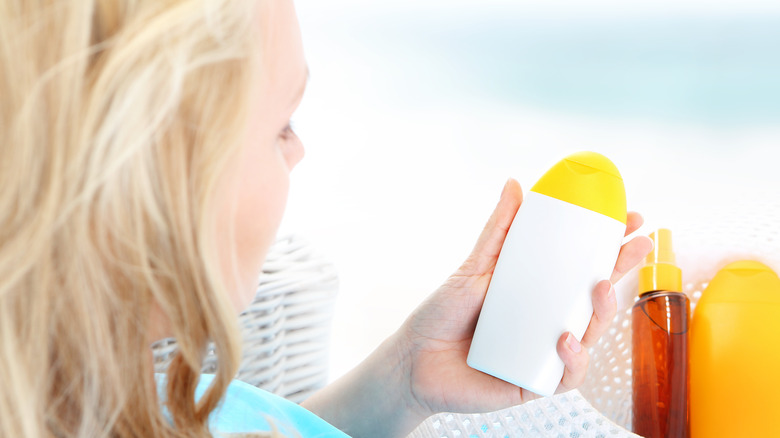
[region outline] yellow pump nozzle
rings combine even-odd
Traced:
[[[659,229],[649,235],[654,242],[654,250],[646,257],[645,264],[639,271],[639,295],[653,291],[665,291],[682,292],[682,275],[681,271],[675,264],[675,256],[672,245],[672,234],[670,230],[666,229]]]

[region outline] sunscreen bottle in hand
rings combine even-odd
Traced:
[[[614,164],[604,156],[593,152],[579,152],[566,157],[551,168],[526,194],[504,241],[479,317],[467,360],[468,366],[544,396],[553,395],[564,373],[564,365],[557,353],[556,346],[561,335],[568,331],[581,340],[592,316],[592,291],[599,281],[610,278],[624,237],[627,216],[625,190],[622,178]]]

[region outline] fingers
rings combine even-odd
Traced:
[[[609,281],[603,280],[597,284],[593,291],[592,298],[594,312],[591,319],[588,327],[582,339],[581,343],[586,349],[595,345],[598,340],[607,330],[616,313],[617,307],[615,289]]]
[[[480,275],[490,271],[495,264],[509,228],[523,200],[522,190],[518,182],[513,179],[509,179],[503,189],[499,202],[480,235],[471,254],[460,270],[460,275]]]
[[[594,312],[587,330],[580,343],[571,333],[564,333],[559,339],[557,346],[557,351],[565,366],[563,377],[556,392],[565,392],[581,386],[586,376],[589,361],[588,348],[592,347],[607,330],[616,313],[616,301],[614,288],[609,281],[603,280],[596,285],[593,292],[593,304]]]
[[[580,343],[571,333],[564,333],[559,340],[557,346],[557,351],[565,366],[564,373],[557,392],[565,392],[579,387],[584,381],[587,371],[589,359],[587,349],[595,345],[598,340],[607,330],[616,313],[616,295],[613,284],[620,280],[623,276],[641,261],[653,248],[653,241],[645,236],[638,236],[622,246],[619,253],[614,270],[609,281],[605,280],[598,283],[593,292],[593,307],[594,311],[589,325]],[[638,213],[630,212],[627,217],[626,235],[633,233],[642,225],[643,219]]]
[[[627,217],[625,237],[638,229],[643,223],[643,217],[639,213],[631,211],[633,212],[628,212]]]
[[[557,351],[565,366],[564,373],[556,392],[557,393],[565,392],[579,387],[584,381],[587,371],[589,360],[589,356],[587,350],[572,334],[567,332],[560,337],[557,346]]]
[[[619,253],[613,272],[610,278],[610,282],[614,284],[618,281],[629,271],[635,266],[648,254],[653,250],[653,242],[648,236],[638,236],[622,246]]]

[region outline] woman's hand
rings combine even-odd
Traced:
[[[389,438],[406,436],[425,418],[439,412],[486,412],[516,405],[537,397],[531,392],[468,367],[466,359],[480,310],[501,248],[512,221],[522,201],[522,193],[518,183],[511,179],[505,187],[498,205],[481,235],[472,253],[454,275],[415,310],[399,329],[358,366],[305,401],[302,405],[353,437]],[[652,248],[652,241],[646,237],[637,237],[622,247],[610,281],[601,281],[593,291],[593,316],[581,343],[567,333],[560,337],[557,348],[566,368],[558,392],[572,389],[583,383],[588,363],[587,348],[593,345],[606,330],[616,311],[615,295],[611,286],[644,257]],[[631,233],[641,225],[642,219],[637,213],[629,213],[626,234]]]
[[[414,311],[394,337],[394,342],[402,357],[400,370],[409,379],[406,405],[418,414],[434,414],[440,412],[488,412],[519,404],[538,397],[536,394],[471,368],[465,363],[482,304],[506,234],[522,201],[522,191],[517,181],[509,180],[503,190],[500,201],[479,238],[472,253],[460,268],[445,283]],[[611,279],[598,283],[593,291],[593,314],[588,328],[580,343],[571,333],[564,333],[558,341],[557,350],[565,365],[565,371],[556,392],[564,392],[575,388],[583,383],[588,366],[589,356],[587,351],[607,329],[616,312],[615,292],[612,285],[653,249],[652,240],[641,235],[622,246]],[[628,214],[626,234],[633,233],[642,223],[641,216],[633,212]]]

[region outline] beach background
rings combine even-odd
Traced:
[[[296,0],[311,74],[308,91],[292,122],[306,148],[306,157],[293,172],[288,209],[279,234],[295,233],[307,239],[339,269],[340,287],[332,333],[331,380],[358,364],[403,322],[407,315],[466,259],[510,176],[518,180],[526,191],[553,164],[571,152],[593,149],[615,162],[625,180],[629,209],[641,212],[647,223],[639,232],[648,233],[654,228],[689,229],[750,202],[760,210],[762,199],[780,197],[780,2],[766,1],[623,1],[377,0]],[[630,295],[620,305],[630,306]]]

